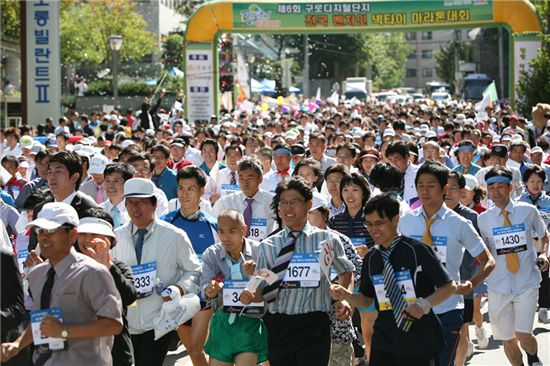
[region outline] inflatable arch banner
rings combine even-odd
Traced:
[[[540,47],[541,23],[534,7],[528,0],[432,0],[426,1],[404,0],[341,1],[321,0],[313,1],[267,0],[252,1],[234,0],[218,0],[203,4],[189,19],[185,36],[186,116],[189,120],[209,119],[211,115],[217,115],[219,95],[217,39],[221,33],[247,33],[296,34],[378,32],[397,31],[433,30],[450,28],[503,27],[509,31],[509,94],[513,99],[515,86],[522,70],[526,69]]]

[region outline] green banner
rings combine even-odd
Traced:
[[[402,0],[398,1],[376,1],[317,3],[233,3],[234,29],[282,30],[305,29],[347,29],[354,28],[358,29],[404,27],[455,25],[493,21],[493,0],[435,0],[429,1]]]

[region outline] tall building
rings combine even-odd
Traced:
[[[406,32],[405,35],[406,40],[413,50],[407,61],[406,66],[405,86],[419,89],[423,89],[427,82],[436,81],[441,81],[436,72],[436,64],[435,53],[442,47],[446,47],[452,42],[456,40],[460,41],[467,39],[467,30],[439,30],[435,31],[429,30],[421,30],[423,31]]]

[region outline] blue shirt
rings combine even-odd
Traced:
[[[481,167],[473,163],[471,163],[468,169],[467,175],[468,174],[475,175],[481,168]],[[459,164],[453,170],[462,174],[465,174],[463,165]]]
[[[441,208],[433,215],[435,219],[431,226],[430,231],[437,254],[449,273],[452,279],[458,282],[462,282],[459,271],[465,249],[475,258],[484,251],[485,246],[481,238],[477,233],[471,222],[456,213],[443,204]],[[413,211],[407,213],[399,220],[399,231],[403,234],[421,240],[424,234],[426,226],[426,216],[423,206]],[[453,294],[445,301],[439,305],[434,307],[434,313],[440,314],[457,309],[464,309],[464,303],[462,295]]]
[[[0,190],[0,199],[6,204],[10,206],[15,207],[14,204],[15,202],[11,195],[7,192],[2,190]]]
[[[205,250],[216,242],[217,238],[214,236],[217,231],[217,224],[215,219],[209,215],[201,212],[197,220],[189,220],[183,217],[180,209],[176,209],[162,216],[161,220],[168,222],[186,232],[197,255],[202,255]]]
[[[211,169],[209,168],[208,167],[204,161],[198,166],[206,173],[209,177]],[[215,163],[218,164],[218,170],[220,170],[227,167],[222,163],[220,162]]]
[[[159,175],[153,175],[151,179],[156,186],[163,191],[166,195],[168,200],[170,200],[177,197],[177,192],[178,186],[176,177],[177,175],[174,171],[166,167],[163,172]]]

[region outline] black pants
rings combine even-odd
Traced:
[[[372,349],[369,362],[369,366],[439,366],[439,355],[436,353],[431,354],[411,355],[397,355],[399,354],[385,352],[377,349]]]
[[[135,366],[143,366],[162,365],[168,351],[168,346],[171,338],[172,332],[168,333],[156,341],[154,341],[154,330],[149,331],[138,335],[131,335],[131,339],[134,351],[134,356]]]
[[[322,312],[315,312],[313,313],[296,315],[274,314],[267,313],[264,317],[264,321],[267,328],[269,352],[269,361],[271,366],[326,366],[329,360],[331,344],[330,333],[330,321],[328,315]]]
[[[540,284],[539,293],[539,298],[538,302],[540,308],[550,308],[550,278],[549,276],[550,270],[545,270],[547,271],[541,272],[542,280]]]

